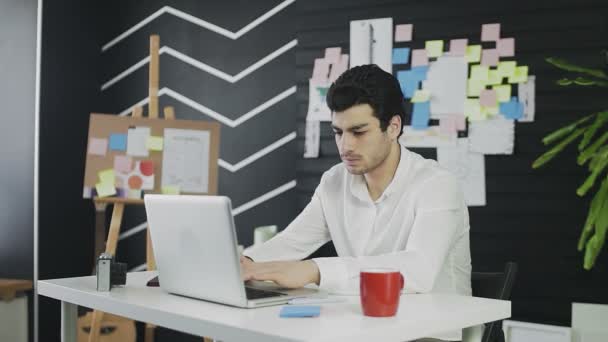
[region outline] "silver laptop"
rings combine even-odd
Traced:
[[[282,288],[271,282],[252,281],[242,282],[237,241],[230,198],[222,196],[158,195],[149,193],[144,198],[152,245],[159,274],[160,287],[166,292],[240,307],[249,308],[285,304],[292,298],[310,296],[318,294],[317,290],[308,288],[292,289]]]

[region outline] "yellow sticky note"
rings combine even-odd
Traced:
[[[155,136],[148,136],[147,140],[146,141],[146,147],[148,150],[157,151],[162,151],[163,149],[163,137]]]
[[[116,194],[116,190],[113,181],[111,183],[107,183],[101,182],[96,184],[96,189],[98,198],[99,197],[106,197],[111,196]]]
[[[466,99],[465,102],[465,108],[464,106],[465,116],[471,121],[476,121],[483,120],[486,118],[484,114],[482,114],[481,107],[478,99]]]
[[[497,69],[498,70],[498,74],[503,77],[509,77],[513,76],[514,73],[516,68],[516,62],[514,61],[507,61],[503,62],[499,62]]]
[[[515,68],[513,75],[514,76],[509,77],[508,82],[511,83],[522,83],[527,82],[528,74],[528,66],[519,66]]]
[[[471,45],[466,47],[466,58],[467,62],[472,63],[479,63],[481,59],[481,49],[482,51],[481,45]]]
[[[490,69],[488,73],[488,85],[500,85],[502,82],[502,77],[498,74],[498,70],[494,70]]]
[[[100,171],[99,170],[98,176],[101,183],[106,183],[110,184],[114,187],[115,180],[115,176],[114,169],[108,169]]]
[[[430,91],[422,89],[423,90],[416,90],[413,97],[412,96],[411,102],[414,103],[421,102],[425,102],[429,101],[430,97],[431,96]]]
[[[178,186],[163,186],[161,190],[163,194],[178,195],[180,194],[180,187]]]
[[[482,90],[485,89],[486,83],[485,81],[481,80],[472,79],[468,79],[467,84],[467,96],[472,97],[479,97]]]
[[[495,115],[499,114],[499,107],[497,106],[493,106],[495,107],[482,107],[481,109],[482,115],[484,115],[487,117],[495,116]]]
[[[141,199],[142,191],[143,190],[137,189],[129,189],[127,193],[127,198]]]
[[[427,52],[427,56],[430,57],[438,57],[442,55],[443,53],[443,41],[441,40],[435,40],[431,41],[426,41],[425,45],[425,49]]]
[[[472,65],[471,68],[471,79],[479,80],[488,81],[489,77],[489,68],[488,66],[480,65]]]
[[[508,102],[510,101],[511,93],[511,85],[500,85],[496,86],[493,86],[493,88],[496,92],[498,101],[501,102]]]

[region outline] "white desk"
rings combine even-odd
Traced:
[[[96,277],[91,276],[38,281],[38,294],[62,301],[62,342],[76,342],[77,305],[83,306],[199,336],[207,336],[227,342],[242,341],[407,341],[447,331],[460,329],[510,317],[511,302],[472,297],[447,295],[402,295],[398,315],[390,318],[363,317],[358,297],[349,297],[347,302],[323,304],[319,318],[279,318],[280,306],[251,309],[243,309],[167,294],[157,287],[145,287],[146,282],[154,276],[157,272],[137,272],[128,274],[126,287],[113,288],[110,292],[96,292]]]

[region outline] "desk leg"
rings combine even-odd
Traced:
[[[68,302],[62,301],[61,304],[61,342],[77,342],[77,305]]]

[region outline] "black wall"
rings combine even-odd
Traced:
[[[575,194],[576,187],[584,180],[585,172],[575,164],[575,151],[571,149],[547,168],[535,171],[530,166],[533,160],[545,150],[540,139],[553,130],[594,110],[605,109],[606,100],[600,90],[560,88],[553,83],[562,74],[543,61],[545,57],[557,56],[597,67],[601,67],[600,50],[607,47],[608,19],[608,4],[604,1],[491,1],[447,1],[343,0],[323,1],[310,0],[297,2],[296,22],[299,43],[296,58],[296,70],[298,86],[298,156],[303,154],[305,120],[307,107],[308,83],[314,58],[322,57],[326,47],[339,46],[349,51],[349,20],[392,17],[395,24],[414,23],[413,48],[422,48],[425,40],[465,38],[474,43],[479,42],[481,24],[500,22],[502,37],[515,37],[517,64],[530,66],[530,74],[536,75],[536,121],[532,123],[516,123],[515,155],[505,156],[486,156],[486,174],[487,206],[470,208],[471,224],[471,246],[473,269],[480,271],[501,270],[505,261],[516,261],[521,268],[513,293],[512,319],[551,324],[570,325],[572,301],[607,303],[608,259],[605,253],[599,258],[596,267],[590,272],[582,270],[582,255],[575,250],[578,236],[586,215],[588,198],[580,199]],[[340,161],[329,124],[322,124],[321,158],[314,160],[298,159],[298,206],[301,210],[308,202],[324,170]],[[412,149],[428,158],[436,158],[435,149]]]

